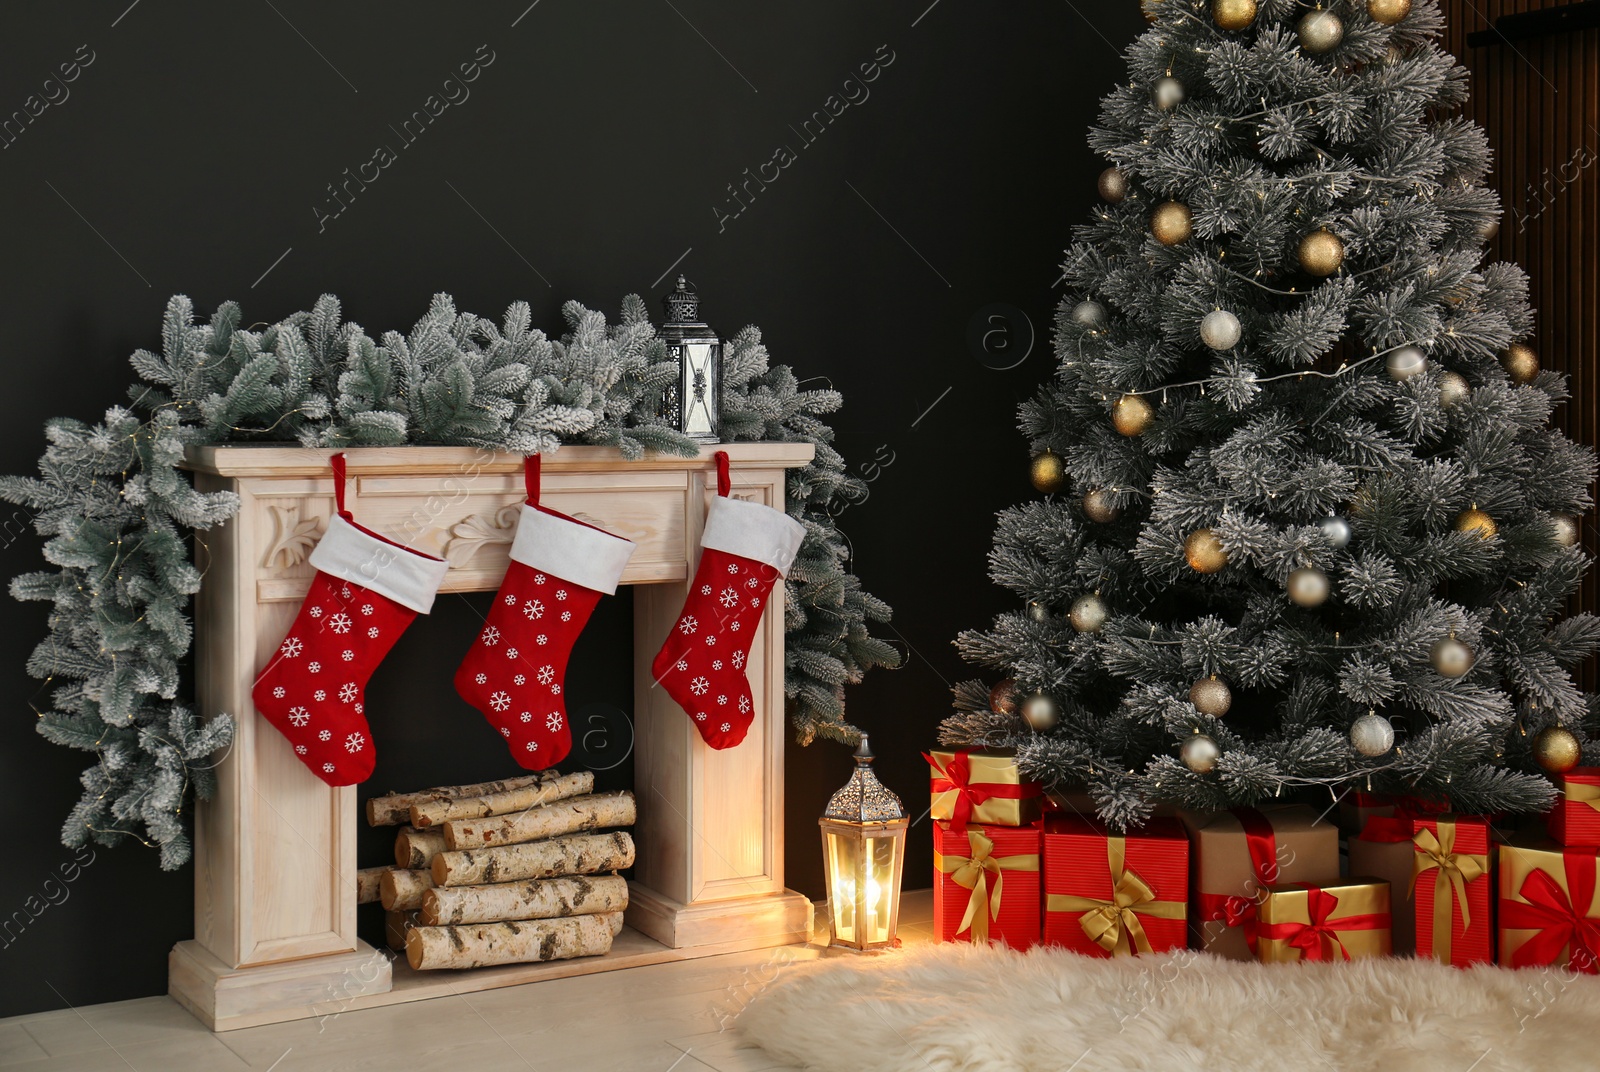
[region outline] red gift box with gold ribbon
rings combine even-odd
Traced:
[[[1026,949],[1039,942],[1042,922],[1041,897],[1041,866],[1042,832],[1040,822],[1016,828],[970,824],[964,832],[957,832],[949,821],[934,822],[934,930],[938,941],[1001,942],[1015,949]]]
[[[1512,967],[1557,966],[1588,974],[1600,974],[1600,881],[1600,847],[1564,846],[1544,841],[1523,841],[1520,837],[1511,844],[1500,846],[1498,888],[1499,964]]]
[[[1044,927],[1043,942],[1093,956],[1108,957],[1182,949],[1187,945],[1188,837],[1177,820],[1157,818],[1123,836],[1113,836],[1099,820],[1072,814],[1058,814],[1045,818],[1043,838]]]
[[[956,832],[964,832],[969,823],[1020,827],[1034,822],[1042,816],[1044,802],[1043,790],[1039,783],[1022,779],[1012,752],[979,752],[968,748],[923,753],[931,769],[931,818],[949,821]]]
[[[1580,767],[1567,772],[1560,778],[1562,792],[1548,818],[1549,833],[1556,841],[1567,846],[1590,847],[1600,846],[1600,767]]]
[[[1410,892],[1415,904],[1416,954],[1459,966],[1494,961],[1493,937],[1490,823],[1482,816],[1447,815],[1413,819],[1413,875]]]

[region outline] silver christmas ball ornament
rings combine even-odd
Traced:
[[[1389,377],[1396,381],[1406,381],[1424,373],[1427,368],[1427,357],[1420,348],[1413,346],[1406,346],[1395,350],[1388,355],[1386,365]]]
[[[1554,532],[1556,541],[1563,547],[1572,547],[1579,543],[1581,538],[1581,531],[1578,518],[1570,514],[1558,513],[1551,516],[1551,522]]]
[[[1350,734],[1351,743],[1357,752],[1364,756],[1375,757],[1387,754],[1393,748],[1395,736],[1393,727],[1389,720],[1370,711],[1356,720],[1351,729]]]
[[[1313,54],[1325,53],[1337,47],[1343,38],[1344,28],[1342,20],[1330,10],[1315,10],[1305,15],[1298,24],[1298,37],[1302,51]]]
[[[1199,330],[1202,341],[1213,350],[1229,350],[1238,343],[1242,335],[1242,327],[1236,315],[1227,310],[1218,309],[1209,313],[1202,319]]]
[[[1475,660],[1475,655],[1471,648],[1459,640],[1453,635],[1434,643],[1430,651],[1430,661],[1433,667],[1442,677],[1457,678],[1464,676],[1472,667]]]
[[[1348,546],[1352,538],[1352,529],[1347,519],[1338,515],[1328,515],[1317,522],[1318,526],[1323,536],[1331,546],[1337,549],[1342,549]]]
[[[1106,318],[1106,311],[1103,305],[1096,301],[1089,299],[1077,303],[1074,307],[1071,314],[1073,322],[1078,325],[1093,330],[1103,326]]]
[[[1185,90],[1182,82],[1170,74],[1157,80],[1153,90],[1153,97],[1156,107],[1164,111],[1169,111],[1178,106],[1185,99]]]
[[[1100,632],[1108,616],[1107,607],[1098,594],[1087,594],[1074,601],[1070,611],[1070,620],[1074,629],[1081,633]]]
[[[1214,769],[1220,756],[1220,749],[1213,739],[1203,734],[1195,734],[1184,741],[1180,750],[1180,757],[1185,766],[1193,772],[1199,774],[1208,773]]]
[[[1023,700],[1019,708],[1020,715],[1033,731],[1042,733],[1047,732],[1055,727],[1059,719],[1059,707],[1054,699],[1040,691],[1030,695]]]
[[[1328,599],[1331,591],[1331,585],[1327,574],[1320,569],[1309,565],[1293,571],[1289,576],[1286,583],[1286,590],[1291,600],[1300,606],[1309,608],[1319,606]]]

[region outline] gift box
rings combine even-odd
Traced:
[[[1317,812],[1303,805],[1283,805],[1208,813],[1181,812],[1179,816],[1189,835],[1192,851],[1190,934],[1192,946],[1235,960],[1255,959],[1257,904],[1268,887],[1290,883],[1332,887],[1340,881],[1339,838],[1336,824],[1321,820]]]
[[[1491,837],[1487,818],[1448,814],[1435,818],[1420,818],[1413,821],[1413,877],[1411,888],[1416,923],[1415,946],[1416,954],[1459,966],[1493,961]]]
[[[1188,837],[1177,820],[1157,818],[1123,836],[1113,836],[1099,820],[1073,814],[1057,814],[1046,817],[1043,828],[1044,943],[1099,957],[1123,956],[1180,949],[1187,945]]]
[[[1351,790],[1339,798],[1339,829],[1349,838],[1360,836],[1366,829],[1369,821],[1376,818],[1412,818],[1443,813],[1449,810],[1448,801],[1424,799],[1412,796]]]
[[[959,749],[951,751],[934,751],[923,754],[931,769],[931,818],[949,821],[956,832],[964,832],[969,823],[1016,827],[1032,824],[1042,816],[1043,794],[1040,784],[1022,778],[1012,752]]]
[[[1560,777],[1562,792],[1548,818],[1549,835],[1562,845],[1581,847],[1600,847],[1600,767],[1580,767],[1567,772]]]
[[[1258,959],[1264,963],[1337,960],[1387,956],[1391,951],[1391,907],[1389,882],[1380,880],[1354,879],[1328,886],[1276,886],[1267,890],[1258,908]]]
[[[1597,898],[1597,847],[1565,846],[1542,840],[1519,840],[1501,847],[1499,854],[1498,898],[1499,964],[1512,967],[1555,966],[1589,974],[1600,974],[1600,902]]]
[[[1416,921],[1412,883],[1416,850],[1412,842],[1413,819],[1380,816],[1369,819],[1361,834],[1348,841],[1349,874],[1385,880],[1390,884],[1391,909],[1392,915],[1391,942],[1393,955],[1408,956],[1416,953]]]
[[[1041,876],[1042,828],[1038,822],[1020,828],[972,824],[963,832],[956,831],[950,821],[934,822],[934,929],[938,941],[1002,942],[1016,949],[1026,949],[1039,942],[1042,927]]]

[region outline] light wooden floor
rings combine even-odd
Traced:
[[[0,1068],[22,1072],[228,1072],[252,1069],[276,1072],[518,1072],[554,1070],[565,1072],[738,1072],[787,1068],[758,1049],[744,1047],[732,1028],[741,1008],[788,963],[831,955],[816,945],[757,951],[603,973],[223,1033],[214,1035],[165,995],[0,1020]],[[908,945],[931,940],[931,891],[919,891],[904,897],[900,933]]]

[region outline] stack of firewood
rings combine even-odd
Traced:
[[[550,771],[501,781],[377,797],[367,800],[367,819],[372,826],[401,826],[396,839],[396,866],[363,869],[357,877],[358,902],[380,901],[387,912],[389,945],[404,952],[413,969],[455,969],[606,954],[622,926],[629,895],[625,880],[614,873],[634,863],[634,843],[624,828],[635,823],[635,803],[631,792],[593,793],[593,772],[566,774]]]

